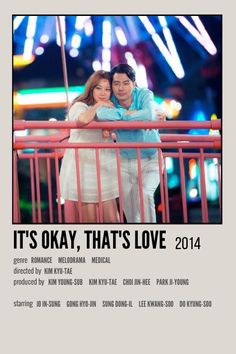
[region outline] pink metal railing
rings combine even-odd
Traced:
[[[13,220],[16,224],[21,222],[21,215],[19,203],[19,187],[17,167],[17,161],[28,160],[30,165],[30,175],[32,218],[33,223],[40,223],[45,222],[42,217],[39,160],[46,162],[49,215],[49,222],[82,222],[82,204],[79,192],[81,188],[79,159],[78,158],[80,149],[95,149],[96,153],[98,200],[97,216],[98,222],[103,223],[101,195],[100,161],[99,156],[100,149],[116,149],[117,171],[117,177],[120,197],[119,198],[120,222],[124,223],[122,189],[122,178],[120,166],[120,148],[137,148],[137,161],[138,167],[141,222],[145,222],[142,186],[141,159],[140,148],[156,147],[159,151],[158,160],[160,175],[160,194],[162,210],[162,223],[171,223],[167,172],[165,167],[162,174],[162,158],[170,157],[177,158],[179,161],[183,222],[187,223],[189,219],[186,192],[185,169],[184,159],[193,158],[199,160],[200,178],[202,223],[208,223],[209,221],[204,162],[206,158],[216,158],[218,162],[218,174],[219,208],[221,214],[221,168],[220,164],[221,154],[221,136],[215,135],[161,134],[162,143],[69,143],[64,140],[68,137],[68,133],[62,129],[73,129],[86,128],[77,122],[14,121],[14,130],[33,129],[60,129],[62,133],[46,136],[36,136],[16,137],[14,144],[13,177],[14,188],[13,193]],[[221,129],[221,120],[199,122],[174,121],[168,122],[107,122],[103,123],[93,122],[85,127],[91,129],[145,129],[182,129],[186,130],[191,128],[208,129]],[[70,148],[75,150],[75,156],[78,197],[77,208],[74,202],[66,201],[63,208],[61,202],[59,176],[59,161],[63,155],[63,150]],[[52,181],[52,161],[54,161],[54,168],[56,193],[53,192]],[[23,149],[33,149],[32,153],[25,153]],[[39,149],[50,149],[50,152],[40,152]],[[55,207],[58,216],[54,219]],[[215,150],[207,153],[206,149]],[[58,202],[55,206],[56,197]]]

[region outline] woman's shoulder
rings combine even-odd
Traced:
[[[78,118],[78,115],[84,112],[88,109],[88,105],[82,102],[75,102],[70,108],[69,110],[69,114],[68,115],[70,120],[73,120]]]
[[[79,101],[77,102],[76,102],[70,107],[70,111],[72,109],[84,108],[88,108],[88,105],[86,103]]]

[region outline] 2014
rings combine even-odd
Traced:
[[[194,248],[200,249],[201,247],[200,237],[189,237],[191,238],[185,237],[176,237],[175,242],[176,240],[176,249],[185,249],[183,250],[190,249],[196,249]]]

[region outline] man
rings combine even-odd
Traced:
[[[98,120],[147,121],[157,120],[154,106],[154,99],[153,94],[150,90],[143,88],[137,88],[135,78],[135,72],[132,67],[127,64],[120,64],[111,69],[112,85],[113,94],[111,99],[115,108],[100,107],[96,112]],[[137,153],[135,148],[128,149],[121,149],[121,166],[123,206],[127,222],[131,222],[137,223],[141,222],[140,199],[138,173]],[[154,199],[154,193],[160,182],[157,148],[142,148],[141,153],[142,181],[144,212],[144,222],[156,223],[156,218]],[[160,142],[160,137],[158,131],[154,129],[137,129],[133,130],[117,130],[116,134],[118,142]]]

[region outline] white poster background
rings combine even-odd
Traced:
[[[1,73],[1,181],[0,185],[1,259],[1,352],[5,354],[20,353],[24,354],[33,353],[155,353],[233,353],[235,346],[233,342],[233,313],[235,309],[235,298],[234,287],[235,279],[234,244],[235,195],[234,134],[235,130],[234,89],[233,77],[235,73],[234,12],[219,1],[199,1],[195,3],[188,1],[169,2],[161,5],[148,0],[141,3],[121,0],[115,3],[103,1],[85,3],[77,2],[42,1],[35,3],[28,1],[8,1],[1,13],[0,61]],[[116,250],[97,251],[83,249],[78,256],[86,256],[88,261],[86,265],[80,265],[76,269],[78,277],[141,278],[187,278],[191,281],[189,287],[146,286],[134,287],[110,286],[58,287],[13,287],[13,257],[50,256],[73,256],[74,252],[51,250],[13,250],[13,230],[37,230],[38,234],[45,230],[76,230],[83,236],[83,230],[92,227],[81,225],[12,225],[12,61],[11,15],[16,14],[86,14],[91,13],[96,14],[178,14],[223,14],[223,104],[223,225],[217,225],[148,225],[115,226],[116,228],[134,231],[161,229],[166,230],[167,250],[136,250],[132,248],[125,250],[118,246]],[[211,300],[213,304],[212,308],[144,308],[136,306],[132,308],[63,308],[45,308],[39,309],[13,308],[13,302],[17,299],[49,300],[58,299],[67,301],[79,299],[103,301],[108,299],[127,300],[131,299],[136,303],[145,299],[174,300]],[[202,246],[200,250],[176,251],[174,247],[176,236],[196,237],[200,236]],[[102,264],[94,265],[89,262],[90,256],[110,256],[112,260],[111,265]],[[100,230],[113,229],[114,226],[101,225],[93,227]],[[84,243],[81,235],[81,245]]]

